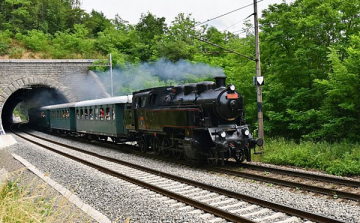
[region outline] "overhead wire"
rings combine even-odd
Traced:
[[[251,60],[256,61],[256,58],[255,58],[241,54],[232,50],[228,49],[218,45],[205,40],[200,38],[194,37],[196,39],[202,42],[204,42],[208,44],[219,48],[224,50],[228,52],[230,52],[243,57]]]
[[[248,7],[254,5],[254,3],[252,3],[247,5],[246,5],[231,11],[221,15],[215,17],[207,20],[198,24],[195,25],[195,27],[206,23],[213,20],[220,18],[224,16],[240,10]],[[256,2],[258,3],[263,1],[265,0],[260,0],[258,1]]]
[[[194,37],[194,39],[196,39],[200,41],[208,44],[219,48],[226,51],[227,52],[233,53],[240,56],[248,59],[253,61],[257,61],[257,59],[249,56],[244,55],[229,49],[223,47],[205,40],[202,38]],[[195,25],[194,28],[198,26],[206,23],[213,20],[220,18],[224,16],[240,10],[248,7],[254,5],[254,3],[247,5],[231,11],[227,13],[217,16],[211,19],[206,20],[205,22],[201,22],[201,23]],[[260,0],[256,2],[258,3],[263,1],[265,0]],[[246,18],[246,19],[252,15],[254,15],[254,13],[252,14]],[[240,21],[235,24],[242,22]],[[234,23],[232,26],[235,25]],[[241,34],[245,32],[240,33]]]

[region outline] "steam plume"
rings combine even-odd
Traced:
[[[191,63],[185,60],[181,60],[175,63],[164,59],[162,59],[154,63],[143,63],[135,66],[127,65],[126,68],[113,70],[113,76],[114,96],[119,95],[130,94],[134,91],[153,87],[174,85],[202,81],[207,79],[211,81],[214,76],[225,76],[222,68],[218,67],[211,67],[210,65],[202,63]],[[106,71],[108,72],[97,74],[102,81],[109,92],[111,91],[110,71]]]

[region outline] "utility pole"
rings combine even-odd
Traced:
[[[262,98],[262,91],[261,87],[264,83],[264,79],[261,75],[260,56],[260,52],[258,24],[258,15],[257,4],[257,0],[254,0],[254,14],[255,34],[255,40],[256,60],[256,78],[254,78],[254,82],[257,87],[257,98],[258,118],[258,138],[264,140],[264,132],[263,119]]]
[[[111,95],[113,98],[113,81],[112,66],[112,61],[111,52],[109,55],[109,63],[110,69],[111,83]]]

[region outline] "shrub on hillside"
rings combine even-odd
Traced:
[[[318,169],[326,172],[332,174],[344,176],[360,175],[360,145],[346,142],[336,143],[332,144],[326,143],[300,142],[299,144],[291,141],[287,141],[283,139],[273,139],[271,140],[267,140],[264,154],[261,158],[261,161],[281,165],[291,165],[306,168]]]
[[[4,55],[9,53],[9,51],[11,40],[11,35],[10,31],[6,30],[8,31],[0,31],[0,55]]]
[[[15,35],[15,38],[19,40],[22,40],[27,48],[32,50],[36,52],[43,51],[47,51],[49,47],[49,41],[50,43],[52,37],[50,34],[46,34],[39,30],[30,30],[32,31],[28,31],[27,35],[22,35],[24,34],[19,33]]]

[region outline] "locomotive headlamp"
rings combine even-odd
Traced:
[[[220,133],[220,136],[223,138],[227,137],[226,136],[226,132],[224,131]]]
[[[244,132],[244,133],[247,137],[250,133],[248,129],[247,128]]]
[[[242,129],[241,131],[243,135],[248,136],[249,136],[250,132],[248,129]]]
[[[229,88],[231,91],[235,91],[236,88],[235,85],[231,84],[230,83]]]

